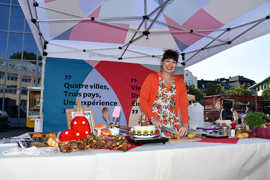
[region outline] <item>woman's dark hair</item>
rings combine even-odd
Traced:
[[[165,51],[162,58],[161,62],[162,62],[166,59],[174,59],[172,60],[176,61],[177,64],[179,56],[179,55],[177,51],[169,49]]]

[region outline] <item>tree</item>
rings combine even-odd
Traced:
[[[267,88],[263,90],[262,95],[264,98],[264,100],[270,100],[270,88]]]
[[[188,86],[187,84],[187,90],[188,94],[194,95],[196,99],[196,101],[200,102],[201,103],[202,103],[203,97],[203,95],[201,91],[197,88],[196,89],[194,85],[192,85]]]
[[[220,94],[225,94],[225,91],[224,86],[223,86],[219,84],[206,84],[205,93],[206,96],[208,96]]]
[[[23,59],[32,60],[36,60],[37,56],[35,53],[31,52],[23,51]],[[13,54],[10,56],[10,59],[21,59],[22,55],[22,52],[17,52]],[[38,60],[40,60],[43,58],[40,56],[39,55]],[[36,61],[33,61],[35,62],[31,62],[34,64],[36,64]]]
[[[226,94],[231,95],[246,96],[252,96],[253,94],[253,92],[251,90],[247,89],[248,88],[244,85],[242,85],[238,87],[234,87],[229,90],[226,91]]]

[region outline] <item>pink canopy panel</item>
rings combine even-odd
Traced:
[[[261,36],[270,32],[270,0],[228,0],[224,1],[216,0],[69,0],[19,0],[21,6],[40,50],[45,56],[54,57],[95,60],[101,60],[136,63],[143,64],[159,64],[159,59],[165,49],[174,49],[178,51],[181,58],[180,65],[190,66],[219,52],[241,43],[255,38]]]

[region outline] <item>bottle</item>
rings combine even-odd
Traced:
[[[236,125],[237,124],[233,122],[231,125],[230,136],[231,138],[235,138],[236,134],[236,129],[235,131]]]
[[[241,135],[241,127],[238,125],[237,125],[235,130],[236,132],[235,131],[236,136],[237,138],[240,133]]]

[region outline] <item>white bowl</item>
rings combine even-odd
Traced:
[[[110,132],[111,130],[112,135],[119,135],[120,129],[115,127],[113,128],[109,128]]]

